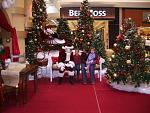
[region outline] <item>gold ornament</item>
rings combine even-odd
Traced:
[[[138,36],[139,35],[135,35],[136,39]]]
[[[149,56],[147,55],[149,54],[145,54],[145,57]]]
[[[118,44],[114,43],[114,47],[118,46],[116,45]]]
[[[112,57],[113,58],[116,56],[113,54]]]
[[[112,75],[115,77],[117,77],[117,74],[115,73]]]
[[[122,31],[123,30],[123,26],[120,26],[120,30]]]
[[[126,60],[127,64],[131,64],[131,60],[127,60],[127,62]]]
[[[125,48],[127,50],[131,49],[130,48],[130,46],[126,45]]]
[[[107,60],[112,61],[112,59],[110,58]]]

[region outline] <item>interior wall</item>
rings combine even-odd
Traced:
[[[123,17],[123,21],[125,18],[131,18],[136,22],[134,23],[138,26],[137,27],[145,26],[143,27],[150,27],[150,23],[144,23],[143,20],[143,13],[146,12],[150,12],[150,8],[148,9],[133,9],[126,8],[122,9],[123,16],[122,14]]]
[[[25,5],[24,1],[29,1],[27,0],[15,0],[15,3],[13,7],[6,9],[2,9],[6,17],[8,22],[11,26],[16,28],[18,38],[18,42],[20,51],[20,54],[24,54],[25,52],[25,28],[24,30],[25,26],[25,11],[24,7]],[[2,31],[2,37],[4,45],[5,46],[9,46],[10,48],[10,50],[12,50],[12,47],[11,38],[9,34],[10,33],[2,29],[3,33]],[[10,38],[10,42],[8,42],[10,43],[6,42],[6,38],[10,37],[8,38]],[[11,52],[12,54],[12,51],[10,51]]]

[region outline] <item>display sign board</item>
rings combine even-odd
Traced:
[[[109,19],[115,19],[115,8],[109,8],[101,7],[103,8],[99,7],[92,7],[90,11],[92,15],[90,16],[93,16],[94,19],[104,19],[102,20]],[[80,12],[80,8],[78,7],[63,7],[65,8],[61,8],[60,11],[60,17],[66,18],[69,19],[75,19],[79,18]]]
[[[144,12],[143,15],[143,21],[146,22],[150,23],[150,12]]]

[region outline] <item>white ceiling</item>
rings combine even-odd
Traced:
[[[150,0],[88,0],[90,4],[90,5],[94,7],[94,6],[107,7],[120,7],[135,8],[150,8]],[[62,0],[58,1],[61,7],[79,7],[82,1],[83,0]]]
[[[150,0],[88,0],[88,3],[89,1],[91,7],[115,7],[130,8],[150,8]],[[84,0],[44,0],[46,1],[48,16],[51,19],[55,19],[60,17],[60,13],[59,12],[61,7],[80,7],[81,3]]]

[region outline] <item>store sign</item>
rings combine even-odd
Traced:
[[[94,7],[90,10],[91,13],[91,17],[92,15],[94,19],[115,19],[115,8],[104,8]],[[71,7],[64,7],[66,8],[61,8],[60,11],[60,16],[68,19],[77,19],[79,17],[80,13],[80,9],[77,7],[69,8]]]

